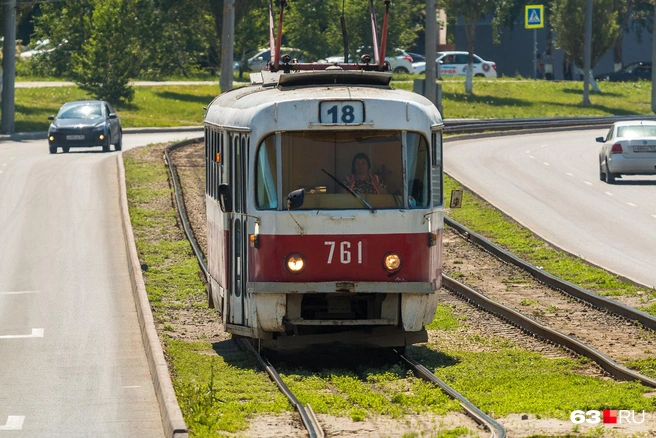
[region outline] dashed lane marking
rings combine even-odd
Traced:
[[[637,205],[630,202],[627,202],[627,206],[628,205],[632,207],[637,207]]]
[[[550,166],[550,163],[546,162],[543,162],[544,165],[549,166]]]
[[[532,159],[535,159],[535,157],[533,156],[528,156]]]
[[[570,176],[574,176],[572,173],[566,172],[566,175]]]
[[[137,385],[133,385],[131,386],[123,386],[124,389],[130,389],[141,388],[141,386]]]
[[[0,426],[0,431],[18,430],[22,430],[23,425],[25,417],[26,416],[8,416],[6,424],[4,426]]]
[[[588,181],[584,181],[585,184],[592,186],[593,184],[592,183]]]
[[[607,194],[609,196],[615,196],[610,192],[606,191],[605,194]]]
[[[5,292],[0,292],[0,296],[5,295],[12,295],[31,294],[37,294],[41,292],[39,291],[7,291]]]
[[[0,339],[9,339],[30,338],[43,338],[44,336],[44,329],[42,328],[33,328],[31,334],[29,335],[0,335]]]

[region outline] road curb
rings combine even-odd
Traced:
[[[141,267],[134,238],[128,207],[124,162],[120,152],[117,156],[118,169],[119,199],[131,284],[144,346],[155,391],[158,401],[165,437],[170,438],[188,438],[188,430],[183,418],[173,387],[168,368],[156,329],[142,274]]]

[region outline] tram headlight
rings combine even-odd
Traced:
[[[394,253],[388,253],[384,258],[383,263],[384,267],[388,272],[392,273],[398,271],[401,267],[402,261],[401,263],[401,258],[398,254]]]
[[[305,265],[305,259],[300,253],[295,253],[288,256],[285,264],[287,268],[291,273],[298,274],[304,269]]]

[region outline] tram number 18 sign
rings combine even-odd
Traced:
[[[361,124],[364,120],[364,106],[362,101],[324,101],[320,103],[320,123],[325,124]]]

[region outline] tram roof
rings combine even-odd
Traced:
[[[376,100],[390,102],[397,102],[404,105],[408,103],[424,108],[427,113],[435,113],[428,116],[437,122],[441,121],[441,116],[433,104],[422,95],[405,90],[395,89],[388,85],[392,74],[376,72],[340,72],[336,75],[327,75],[323,72],[281,73],[262,72],[262,82],[249,86],[233,89],[218,96],[208,108],[206,119],[217,123],[241,125],[240,123],[252,118],[263,108],[287,102],[330,99],[359,100]],[[231,124],[228,119],[233,119]]]

